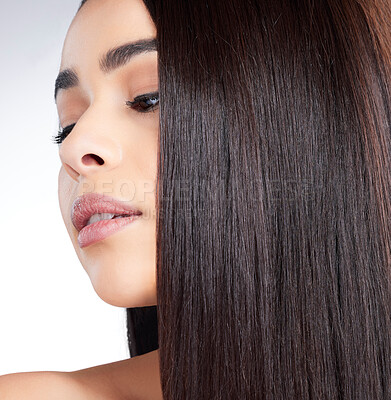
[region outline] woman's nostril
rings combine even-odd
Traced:
[[[99,165],[103,165],[104,164],[104,160],[100,157],[94,154],[87,154],[82,157],[82,163],[85,165],[92,165],[98,163]]]

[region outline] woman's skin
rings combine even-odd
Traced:
[[[156,38],[156,30],[148,12],[141,0],[89,0],[75,17],[67,33],[62,54],[60,70],[71,69],[77,74],[79,84],[57,90],[56,101],[60,124],[62,128],[76,123],[71,132],[59,146],[59,155],[62,163],[59,173],[59,199],[62,216],[79,260],[86,271],[97,294],[109,304],[122,307],[132,307],[156,305],[156,237],[155,186],[156,182],[159,118],[157,106],[148,112],[141,112],[136,108],[129,108],[125,101],[133,101],[137,96],[158,91],[157,51],[153,50],[135,55],[121,66],[109,72],[100,70],[100,60],[108,51],[121,45]],[[147,354],[130,359],[72,372],[43,372],[8,374],[0,377],[0,395],[9,400],[22,398],[37,399],[161,399],[161,392],[157,350]],[[72,202],[86,192],[102,193],[134,207],[142,212],[141,217],[105,239],[82,248],[78,245],[78,232],[71,222]]]
[[[162,400],[158,362],[158,355],[157,350],[144,355],[121,361],[72,372],[57,372],[53,371],[17,373],[0,376],[0,400],[7,400],[114,400]]]
[[[159,117],[157,108],[151,112],[140,112],[126,106],[126,101],[133,101],[135,96],[158,91],[157,51],[153,51],[135,56],[124,65],[108,73],[101,71],[99,61],[107,51],[124,44],[156,38],[156,29],[142,0],[89,0],[77,14],[68,31],[63,48],[60,71],[72,68],[79,77],[79,86],[58,91],[56,104],[62,129],[73,123],[77,124],[60,146],[59,153],[62,164],[59,174],[59,199],[62,216],[76,252],[98,295],[109,304],[122,307],[132,307],[156,305],[155,230],[156,223],[154,190],[156,182]],[[141,217],[118,232],[101,241],[81,249],[77,242],[78,233],[71,221],[71,206],[75,198],[87,192],[102,193],[123,201],[144,213]],[[101,166],[91,154],[100,157],[104,162]]]

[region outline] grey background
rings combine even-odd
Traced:
[[[0,238],[0,374],[34,371],[70,371],[128,358],[124,309],[106,304],[96,294],[76,255],[63,223],[59,208],[57,194],[57,179],[60,162],[57,145],[51,143],[51,137],[58,128],[58,118],[53,96],[55,79],[59,70],[63,42],[70,23],[78,8],[79,0],[1,1],[0,24],[0,45],[1,53],[0,76],[0,171],[1,177],[0,208],[1,215]]]

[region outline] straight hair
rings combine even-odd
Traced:
[[[160,120],[157,201],[157,320],[161,383],[164,400],[257,399],[355,399],[391,399],[391,114],[390,110],[391,44],[391,6],[389,0],[229,0],[158,0],[144,2],[156,24],[159,62]]]

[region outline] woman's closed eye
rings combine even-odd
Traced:
[[[159,103],[159,92],[149,93],[145,94],[135,97],[133,101],[126,101],[126,106],[140,113],[146,113],[155,111],[158,107]],[[77,123],[74,123],[58,131],[57,134],[53,135],[52,138],[53,143],[57,144],[61,144],[71,132],[74,127]]]

